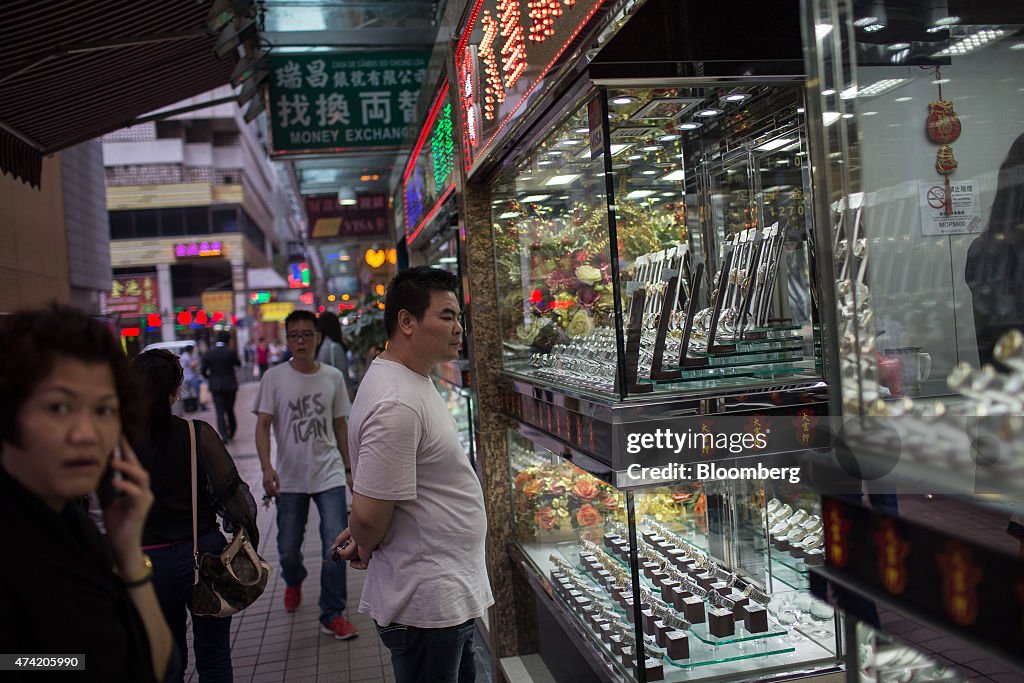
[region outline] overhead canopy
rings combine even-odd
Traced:
[[[228,83],[236,59],[233,54],[218,61],[213,51],[218,36],[208,34],[205,27],[210,2],[191,0],[105,0],[101,2],[74,0],[5,0],[0,3],[0,24],[3,28],[4,45],[0,53],[0,169],[37,187],[40,182],[42,157],[125,126],[139,116]]]
[[[275,271],[271,268],[249,268],[247,271],[247,284],[249,289],[259,290],[272,289],[281,289],[288,288],[288,282]]]

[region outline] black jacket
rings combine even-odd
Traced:
[[[122,583],[113,573],[113,559],[105,539],[82,511],[69,503],[61,513],[56,513],[0,469],[0,516],[4,521],[5,559],[0,565],[0,652],[32,654],[84,654],[86,670],[51,676],[84,681],[129,681],[143,683],[154,681],[150,651],[144,625]],[[39,673],[4,672],[3,681],[39,681]]]
[[[202,375],[208,379],[208,384],[211,392],[226,392],[237,391],[238,386],[234,368],[241,365],[238,355],[233,349],[225,345],[219,345],[207,350],[202,359],[201,369]]]

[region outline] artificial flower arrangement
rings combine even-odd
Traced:
[[[517,535],[521,542],[534,542],[540,540],[574,540],[582,536],[594,539],[607,521],[626,522],[624,494],[605,482],[566,462],[528,467],[519,472],[514,479],[514,493],[517,518]],[[637,519],[651,519],[673,525],[692,519],[698,530],[706,532],[706,499],[701,484],[695,483],[665,487],[638,493],[635,499]]]
[[[624,521],[625,517],[622,494],[613,487],[571,464],[563,462],[529,467],[517,474],[514,480],[514,494],[517,517],[517,536],[523,543],[544,539],[576,539],[580,532],[588,530],[598,531],[607,520]]]
[[[499,207],[499,214],[515,217],[496,221],[495,246],[501,303],[502,328],[506,343],[546,354],[554,345],[590,335],[596,328],[611,325],[610,318],[614,311],[614,289],[612,284],[606,208],[602,205],[596,210],[577,203],[567,215],[556,215],[549,207],[510,200]],[[618,250],[623,267],[629,267],[634,257],[686,240],[686,229],[677,224],[674,215],[655,216],[651,211],[632,202],[623,201],[618,204]]]

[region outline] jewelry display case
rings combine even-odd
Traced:
[[[735,83],[727,87],[599,88],[586,94],[570,115],[552,123],[548,133],[493,182],[491,191],[497,284],[504,367],[510,374],[549,386],[619,399],[650,394],[745,392],[757,387],[814,382],[822,377],[820,346],[817,342],[817,291],[812,250],[815,229],[810,217],[810,180],[805,170],[806,142],[801,90],[798,86]]]
[[[936,3],[910,17],[891,21],[868,2],[836,3],[807,1],[807,43],[809,72],[816,75],[808,107],[813,119],[811,149],[819,154],[818,215],[831,216],[841,373],[837,377],[845,416],[860,418],[847,437],[866,461],[884,466],[897,450],[904,481],[926,482],[920,493],[991,494],[990,500],[1016,501],[1024,483],[1024,422],[1023,306],[1018,279],[1024,268],[1024,121],[1024,10],[1019,3]]]
[[[507,432],[513,480],[517,554],[546,608],[555,611],[599,677],[618,681],[766,680],[799,671],[806,675],[835,671],[841,656],[841,624],[832,608],[809,594],[807,568],[821,556],[821,523],[816,497],[806,485],[760,481],[676,481],[635,490],[621,490],[599,477],[604,468],[582,454],[566,449],[559,455],[513,429]]]

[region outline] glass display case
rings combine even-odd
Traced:
[[[832,608],[809,594],[806,568],[821,559],[822,525],[816,496],[805,486],[758,480],[674,481],[635,490],[621,490],[599,477],[605,468],[581,454],[564,449],[559,455],[514,430],[507,431],[512,475],[517,544],[528,568],[576,636],[584,640],[596,672],[616,680],[677,681],[770,679],[773,675],[800,670],[805,675],[833,670],[841,658],[841,624]]]
[[[813,254],[814,240],[802,91],[799,86],[733,83],[727,87],[599,88],[588,95],[493,183],[491,192],[498,298],[505,370],[541,383],[618,399],[653,393],[736,391],[782,383],[814,382],[823,376],[817,337],[817,279]]]
[[[897,19],[867,2],[836,3],[807,1],[808,68],[811,74],[812,150],[820,154],[819,215],[831,215],[842,404],[846,415],[860,418],[858,428],[850,432],[854,447],[865,455],[893,452],[896,438],[901,468],[913,470],[907,480],[927,483],[916,488],[922,493],[991,494],[987,501],[1016,502],[1024,476],[1024,426],[1019,417],[1024,407],[1024,315],[1019,278],[1024,266],[1024,61],[1024,7],[1020,3],[936,1]]]

